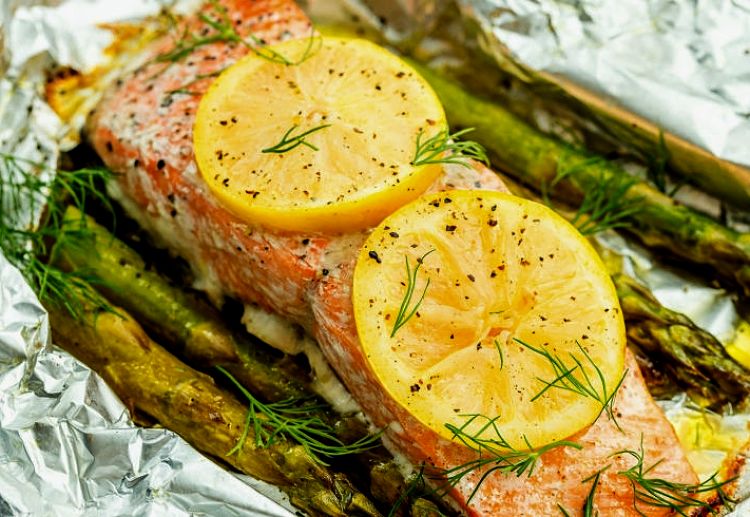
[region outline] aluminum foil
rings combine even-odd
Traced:
[[[235,475],[205,457],[169,430],[136,428],[123,404],[94,372],[52,343],[46,312],[18,271],[0,253],[0,515],[66,516],[101,515],[249,515],[291,517],[293,509],[278,489],[245,476]],[[103,50],[110,44],[112,35],[97,24],[137,19],[158,13],[164,3],[154,0],[123,2],[116,0],[73,0],[51,7],[0,0],[3,52],[0,86],[0,152],[47,165],[40,173],[50,180],[61,152],[76,143],[68,137],[70,130],[41,98],[46,68],[52,64],[69,65],[85,73],[105,61]],[[25,227],[34,224],[45,201],[40,195],[17,223]],[[0,181],[9,181],[13,168],[0,168]],[[181,4],[177,9],[188,9],[190,2]],[[7,200],[0,200],[1,211]]]
[[[717,0],[693,2],[670,0],[457,0],[465,14],[478,22],[484,34],[487,50],[494,55],[502,52],[504,61],[510,59],[529,73],[543,71],[565,77],[595,92],[613,99],[630,111],[645,116],[664,129],[708,150],[716,156],[740,164],[750,165],[750,60],[750,2],[743,0]]]

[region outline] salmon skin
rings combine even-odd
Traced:
[[[455,467],[476,458],[474,452],[460,444],[439,437],[390,398],[369,367],[357,337],[351,298],[353,265],[367,232],[340,235],[306,234],[265,229],[244,223],[215,201],[198,173],[192,150],[192,127],[200,96],[214,75],[249,51],[244,46],[220,42],[195,48],[178,62],[165,63],[152,59],[112,88],[89,119],[87,136],[106,164],[120,174],[109,190],[152,235],[191,264],[202,288],[217,301],[227,295],[266,310],[302,327],[318,341],[328,361],[374,425],[385,429],[384,440],[393,451],[403,455],[414,465],[426,464],[438,470]],[[618,472],[633,466],[633,458],[617,451],[644,449],[645,466],[660,462],[648,475],[690,485],[698,481],[668,421],[652,399],[631,355],[627,360],[628,371],[614,406],[622,431],[604,416],[572,438],[583,448],[558,448],[542,455],[532,476],[492,473],[469,500],[481,473],[466,476],[448,495],[467,515],[508,516],[561,515],[560,506],[572,515],[581,515],[592,481],[583,482],[605,467],[594,495],[594,504],[601,516],[670,515],[670,510],[636,501],[632,484]],[[289,0],[226,0],[222,2],[239,35],[268,43],[311,35],[312,25],[300,9]],[[433,190],[474,188],[505,190],[495,174],[480,165],[471,170],[448,165]],[[173,37],[164,37],[149,50],[152,57],[162,55],[176,47]],[[186,22],[192,31],[209,30],[197,17]],[[209,13],[216,5],[204,7]],[[187,84],[192,92],[183,93]]]

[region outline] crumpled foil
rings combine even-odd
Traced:
[[[742,0],[720,0],[705,2],[689,2],[670,0],[458,0],[461,7],[482,24],[482,29],[506,46],[514,60],[528,70],[544,71],[566,77],[594,91],[612,98],[628,110],[646,116],[668,131],[681,136],[721,158],[750,166],[750,79],[750,2]]]
[[[45,310],[19,272],[0,253],[0,515],[66,516],[101,515],[253,515],[275,517],[291,517],[293,509],[279,490],[249,477],[233,474],[205,457],[172,432],[161,428],[144,429],[134,426],[124,405],[94,372],[64,351],[54,346]],[[50,180],[61,152],[73,145],[65,126],[40,95],[46,67],[53,63],[67,65],[84,72],[102,63],[102,52],[111,41],[111,34],[96,24],[132,20],[157,13],[164,3],[154,0],[123,2],[116,0],[73,0],[51,7],[0,0],[3,54],[0,64],[0,152],[46,165],[42,172]],[[30,206],[18,224],[24,226],[35,224],[45,200],[41,196]],[[0,182],[9,180],[10,168],[0,168]],[[0,200],[1,209],[7,200]]]

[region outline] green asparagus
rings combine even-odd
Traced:
[[[245,386],[272,402],[290,398],[300,398],[309,395],[304,383],[305,373],[288,360],[278,358],[262,347],[234,333],[226,326],[213,308],[169,282],[157,272],[149,269],[139,254],[74,207],[69,206],[64,214],[66,239],[60,239],[52,261],[63,269],[73,271],[84,271],[97,281],[97,288],[116,304],[125,308],[139,321],[166,343],[178,343],[185,348],[180,352],[189,360],[208,368],[219,366],[225,368]]]
[[[291,443],[277,435],[272,443],[259,446],[254,438],[253,429],[244,427],[247,408],[227,392],[217,387],[211,378],[187,366],[150,339],[136,322],[120,308],[116,313],[99,313],[84,319],[73,319],[64,308],[51,303],[48,307],[55,341],[98,372],[131,410],[142,411],[181,436],[201,451],[225,461],[240,471],[279,486],[289,495],[292,503],[314,515],[330,515],[334,516],[363,515],[376,516],[381,515],[368,498],[354,488],[344,476],[330,471],[311,457],[301,445]],[[241,444],[236,454],[227,455],[237,444]],[[244,431],[248,433],[247,439],[241,440]]]
[[[135,316],[167,343],[181,343],[184,347],[182,351],[188,360],[207,368],[218,366],[224,368],[255,395],[272,402],[313,396],[309,384],[305,382],[306,375],[266,351],[261,343],[251,343],[230,330],[222,321],[215,310],[171,283],[156,271],[148,269],[139,254],[100,225],[73,207],[68,207],[65,214],[66,230],[73,235],[59,241],[54,259],[57,264],[68,270],[86,271],[88,275],[97,280],[97,288],[105,292],[108,297]],[[355,461],[370,474],[370,489],[375,499],[386,506],[393,505],[405,487],[404,479],[389,453],[381,446],[355,455]],[[356,417],[335,415],[332,409],[323,407],[321,414],[330,424],[338,437],[346,443],[353,443],[367,435],[367,426]],[[411,506],[424,514],[425,508],[437,508],[432,502],[417,498]],[[86,229],[76,238],[76,231],[82,228]],[[318,406],[325,406],[319,399]]]
[[[687,317],[662,306],[647,289],[626,275],[619,273],[612,276],[618,295],[626,324],[628,339],[669,372],[679,385],[688,390],[694,398],[708,405],[716,406],[728,401],[737,402],[745,398],[750,392],[750,373],[732,359],[721,344],[713,335],[697,326]]]
[[[494,163],[524,182],[538,189],[558,183],[553,194],[569,202],[581,202],[585,193],[607,184],[620,185],[615,179],[627,174],[616,165],[565,144],[534,129],[498,105],[474,95],[422,65],[412,62],[437,93],[443,104],[449,121],[454,128],[473,127],[472,137],[487,148]],[[636,181],[622,196],[625,201],[639,204],[640,209],[627,216],[628,230],[648,246],[664,249],[689,261],[710,266],[721,276],[739,285],[750,296],[750,234],[737,232],[680,204],[641,181]]]

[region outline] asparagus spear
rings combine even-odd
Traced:
[[[343,475],[331,472],[311,457],[301,445],[291,443],[277,435],[271,444],[257,445],[252,425],[248,430],[244,424],[248,409],[231,395],[215,385],[211,378],[190,368],[150,339],[136,322],[120,308],[116,313],[91,313],[84,319],[75,319],[58,305],[52,304],[48,308],[56,342],[97,371],[129,407],[143,412],[177,433],[203,452],[224,460],[242,472],[277,485],[287,493],[295,505],[315,515],[347,516],[352,515],[380,516],[372,503],[352,486]],[[237,454],[226,454],[240,443]],[[247,439],[241,440],[246,429]]]
[[[551,185],[562,177],[554,194],[568,201],[580,202],[585,192],[610,183],[613,189],[622,187],[620,182],[612,181],[627,174],[618,166],[563,143],[534,129],[498,105],[474,95],[422,65],[412,62],[437,93],[446,111],[449,122],[455,127],[475,127],[472,137],[487,148],[496,163],[520,180],[537,188]],[[680,204],[641,181],[636,181],[622,196],[627,202],[638,203],[639,211],[628,216],[629,230],[648,246],[665,249],[689,261],[708,265],[723,277],[738,284],[750,297],[750,234],[737,232]]]
[[[97,286],[112,300],[135,316],[169,343],[182,343],[188,360],[206,367],[220,366],[228,370],[240,383],[254,394],[272,402],[293,398],[310,398],[312,394],[303,374],[265,351],[259,343],[250,343],[230,331],[213,309],[166,280],[160,273],[148,269],[140,255],[92,219],[73,207],[67,207],[65,214],[66,228],[73,238],[59,239],[54,261],[66,269],[85,271],[98,281]],[[404,479],[389,453],[380,446],[356,455],[358,465],[370,472],[370,490],[377,501],[387,505],[393,505],[405,487]],[[329,422],[339,438],[348,443],[353,443],[369,434],[366,425],[354,416],[337,416],[319,400],[321,414]],[[414,499],[412,513],[419,510],[420,514],[431,508],[437,513],[437,508],[432,502],[422,499]]]
[[[710,333],[702,329],[686,316],[662,306],[647,288],[620,271],[620,257],[610,250],[602,250],[592,238],[592,243],[599,251],[615,285],[625,321],[629,343],[636,353],[661,369],[658,374],[664,374],[682,389],[688,391],[694,400],[703,402],[706,406],[719,406],[724,403],[742,401],[750,391],[750,372],[729,356],[721,343]],[[541,200],[537,194],[501,174],[504,182],[514,194],[531,199]],[[569,219],[575,217],[572,213],[558,205],[554,207],[559,214]]]
[[[628,338],[650,357],[655,359],[681,386],[688,389],[695,398],[702,399],[708,405],[718,405],[728,401],[737,402],[745,398],[750,391],[750,373],[732,359],[721,344],[713,335],[697,326],[688,317],[661,306],[647,289],[626,275],[619,273],[612,276],[618,295],[626,324]]]
[[[183,347],[182,354],[190,361],[207,367],[222,366],[247,387],[271,402],[292,398],[300,398],[310,395],[303,382],[305,374],[288,361],[280,360],[267,350],[233,333],[223,322],[214,309],[171,283],[155,271],[149,270],[140,255],[76,208],[69,206],[65,212],[65,229],[68,238],[58,240],[53,261],[63,269],[84,271],[98,280],[97,286],[113,302],[124,307],[151,331],[168,343],[180,343]]]

